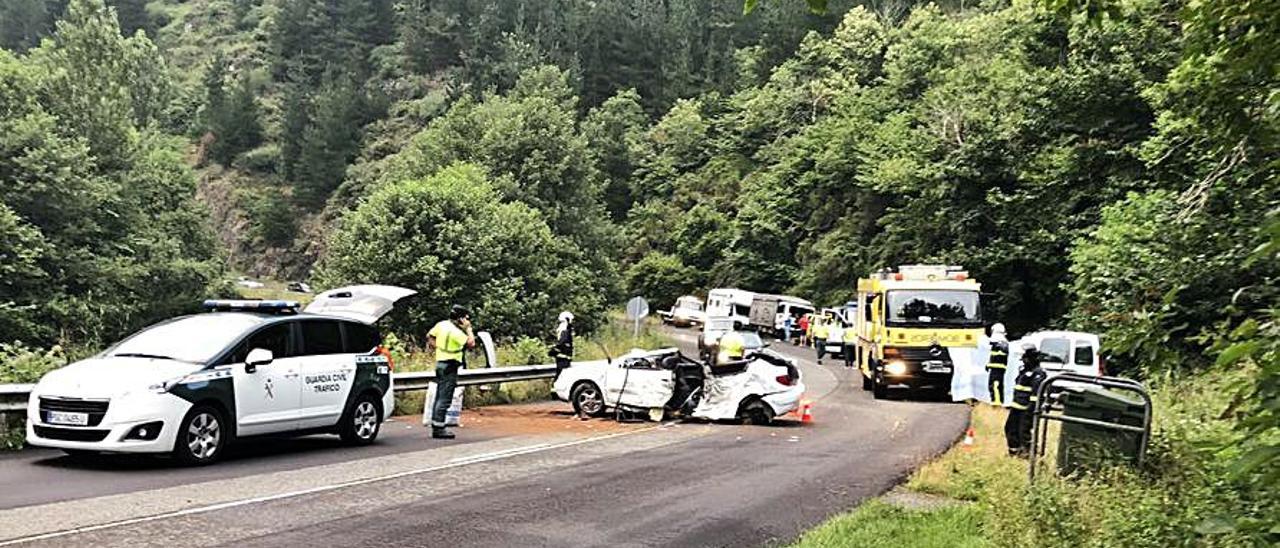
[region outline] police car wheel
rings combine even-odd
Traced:
[[[199,405],[190,410],[180,424],[173,452],[175,459],[188,465],[205,465],[215,462],[221,455],[229,434],[221,413],[211,406]]]
[[[570,399],[573,405],[575,412],[579,415],[596,417],[601,416],[605,413],[605,404],[602,392],[596,384],[591,382],[583,382],[575,386],[572,390]]]
[[[339,434],[343,441],[350,444],[363,445],[371,443],[375,441],[379,433],[381,421],[381,412],[377,402],[371,394],[363,394],[355,400],[344,415],[339,430]]]

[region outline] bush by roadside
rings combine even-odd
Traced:
[[[0,343],[0,384],[15,383],[34,383],[46,372],[66,364],[69,359],[61,347],[55,346],[49,349],[40,349],[27,346],[20,342]],[[24,440],[25,418],[15,413],[0,417],[0,450],[16,449],[22,446]]]
[[[976,435],[975,445],[959,445],[913,474],[905,488],[969,502],[977,519],[957,519],[958,509],[884,511],[878,501],[837,517],[802,537],[795,546],[1046,546],[1079,547],[1272,546],[1276,532],[1265,527],[1247,527],[1273,517],[1280,500],[1265,483],[1250,481],[1236,473],[1237,452],[1227,449],[1241,433],[1231,418],[1229,394],[1248,384],[1258,371],[1245,367],[1232,367],[1190,377],[1161,379],[1154,391],[1155,407],[1154,430],[1146,464],[1140,469],[1118,467],[1068,479],[1049,474],[1040,475],[1033,488],[1028,486],[1026,461],[1006,456],[1002,428],[1005,412],[985,405],[974,408],[972,422]],[[919,523],[945,524],[951,535],[936,545],[920,534]],[[878,536],[866,536],[872,530],[881,532]]]

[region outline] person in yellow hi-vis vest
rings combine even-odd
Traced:
[[[820,366],[826,351],[826,342],[830,332],[830,323],[834,320],[824,315],[816,317],[811,325],[813,339],[816,346],[817,356],[817,362]]]
[[[435,399],[430,409],[433,438],[452,439],[455,435],[447,431],[446,417],[456,389],[458,371],[463,364],[465,350],[475,346],[475,339],[472,329],[469,310],[461,306],[453,304],[449,319],[438,322],[428,333],[428,346],[434,353],[436,364],[436,388]]]
[[[745,340],[739,332],[735,331],[727,331],[720,339],[718,343],[719,351],[717,357],[717,364],[723,364],[729,362],[743,359],[744,355]]]

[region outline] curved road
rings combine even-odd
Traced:
[[[786,344],[774,347],[799,359],[815,420],[806,424],[789,417],[770,427],[693,423],[615,425],[602,420],[582,423],[566,415],[540,412],[551,428],[512,432],[462,428],[455,442],[432,441],[410,421],[388,423],[378,445],[357,449],[339,448],[335,437],[308,437],[245,447],[217,466],[195,469],[174,468],[150,459],[114,459],[86,465],[47,451],[24,451],[0,459],[0,544],[49,545],[293,546],[297,545],[492,546],[754,546],[786,543],[817,523],[891,487],[914,467],[953,444],[968,421],[964,405],[917,401],[876,401],[860,389],[857,374],[836,364],[817,365],[809,354]],[[686,351],[693,349],[694,332],[680,330],[673,335]]]

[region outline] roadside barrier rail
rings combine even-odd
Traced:
[[[553,364],[539,365],[467,369],[459,370],[458,386],[492,385],[508,382],[526,381],[555,378],[557,367]],[[0,413],[22,413],[26,411],[30,393],[34,388],[35,384],[0,384]],[[393,373],[393,390],[397,392],[407,392],[425,390],[435,379],[435,371]]]

